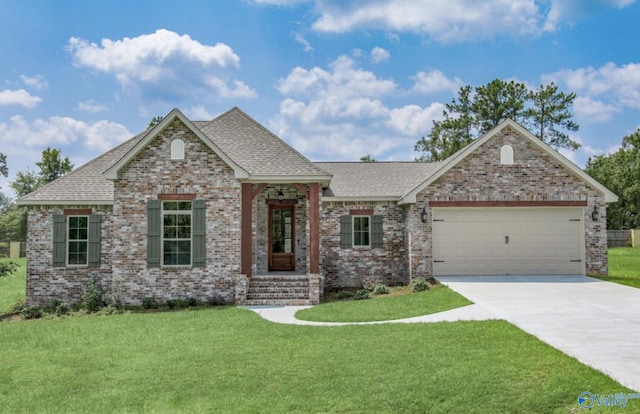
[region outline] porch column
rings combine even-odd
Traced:
[[[319,232],[320,232],[319,219],[319,183],[309,183],[309,213],[310,235],[309,248],[310,246],[310,274],[319,274],[320,243],[319,241],[320,237]]]
[[[252,277],[252,202],[253,196],[251,183],[242,183],[241,188],[241,273],[248,277]]]

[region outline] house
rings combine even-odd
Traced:
[[[147,297],[162,300],[191,297],[198,300],[242,304],[314,304],[322,300],[324,290],[361,286],[363,278],[374,277],[389,285],[406,284],[411,278],[444,275],[607,274],[606,204],[618,198],[560,154],[509,119],[445,161],[432,163],[402,162],[311,162],[239,109],[234,108],[209,122],[192,122],[176,108],[156,126],[136,136],[17,202],[28,207],[27,300],[33,304],[46,304],[55,299],[67,302],[79,302],[85,282],[93,276],[125,304],[138,304]]]

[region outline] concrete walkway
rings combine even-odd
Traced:
[[[598,369],[629,388],[640,391],[640,289],[625,286],[582,276],[496,276],[454,277],[438,277],[443,284],[466,297],[487,312],[507,321],[585,364]],[[585,390],[596,392],[601,390]]]
[[[411,323],[446,322],[495,319],[497,318],[480,306],[474,304],[434,314],[420,316],[404,319],[383,321],[365,322],[317,322],[300,320],[295,318],[295,313],[300,310],[309,308],[312,306],[293,306],[271,307],[266,306],[246,307],[246,308],[255,312],[265,319],[276,323],[300,325],[321,326],[363,325],[381,324],[390,323]]]
[[[401,320],[357,323],[334,323],[302,321],[294,317],[297,311],[309,306],[265,307],[248,307],[265,319],[277,323],[320,326],[335,326],[360,324],[451,322],[466,320],[504,319],[561,351],[610,376],[623,385],[640,392],[640,289],[633,288],[582,276],[479,276],[467,277],[438,277],[442,283],[471,300],[475,304],[443,312]],[[586,390],[598,393],[602,390]]]

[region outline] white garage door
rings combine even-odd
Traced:
[[[582,245],[583,235],[583,208],[433,208],[433,255],[435,275],[509,275],[584,274],[584,257]]]

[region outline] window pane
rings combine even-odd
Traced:
[[[175,230],[177,230],[177,238],[182,239],[187,239],[191,237],[191,228],[189,227],[179,227]]]
[[[79,228],[78,231],[77,239],[83,240],[87,240],[88,236],[88,232],[87,228]]]
[[[187,210],[191,210],[191,202],[179,202],[178,205],[178,210],[183,210],[183,211]]]
[[[167,211],[173,211],[177,210],[178,203],[176,202],[164,202],[163,205],[163,209]]]

